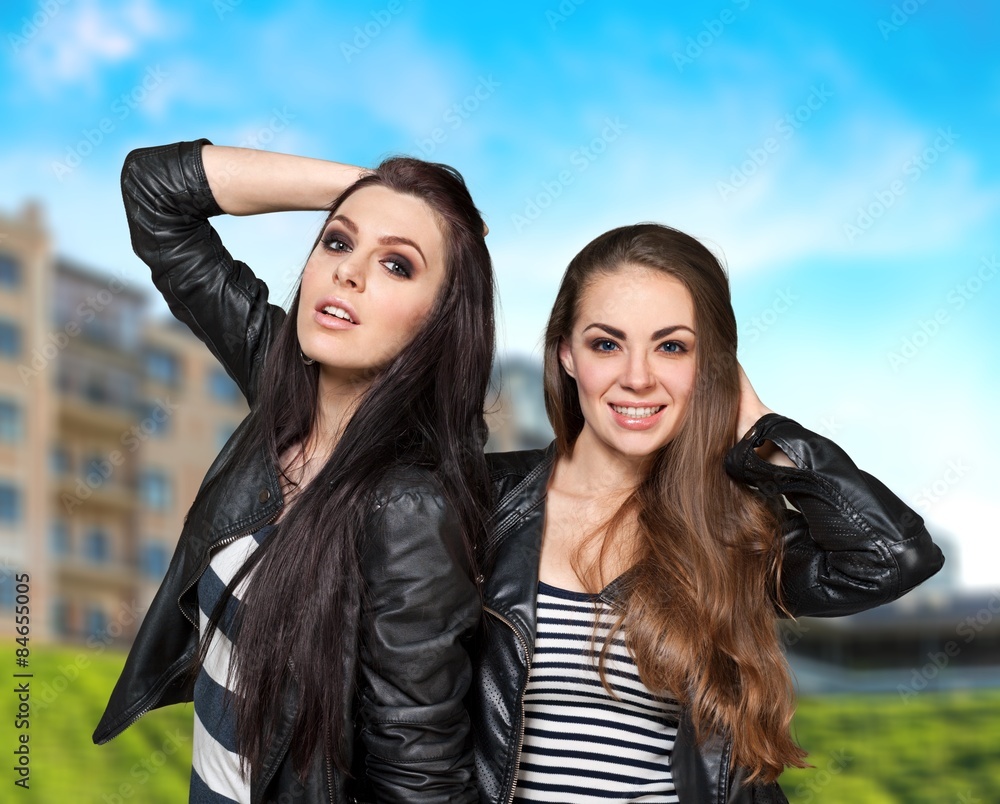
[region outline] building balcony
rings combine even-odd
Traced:
[[[80,396],[65,394],[58,397],[59,415],[59,426],[62,431],[83,431],[89,433],[100,432],[113,434],[118,438],[135,424],[137,416],[135,407],[92,401]]]
[[[139,573],[133,566],[113,561],[98,562],[86,560],[78,556],[54,556],[52,562],[55,572],[57,584],[78,589],[82,587],[92,587],[102,592],[116,589],[132,595],[140,582]]]
[[[58,479],[56,486],[57,510],[71,516],[81,505],[89,508],[98,507],[124,513],[131,513],[137,510],[139,504],[135,490],[113,481],[109,480],[93,488],[87,484],[83,478],[67,476]]]

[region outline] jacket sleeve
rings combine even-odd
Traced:
[[[286,315],[281,307],[268,303],[268,288],[244,263],[234,260],[207,219],[223,213],[212,194],[204,170],[200,149],[210,141],[204,139],[132,151],[127,157],[122,171],[121,186],[133,250],[151,269],[153,282],[166,301],[172,313],[209,347],[252,405],[258,372],[271,341]]]
[[[835,443],[776,413],[761,418],[726,457],[726,469],[732,477],[757,488],[782,511],[784,551],[780,583],[782,601],[794,616],[833,616],[850,614],[895,600],[937,572],[943,566],[943,555],[926,530],[922,519],[877,479],[859,469]],[[760,458],[753,450],[769,439],[793,460],[795,468],[776,466]],[[795,508],[787,508],[783,496]]]
[[[465,643],[477,626],[481,611],[480,598],[470,570],[458,520],[441,495],[418,489],[399,492],[378,505],[377,520],[362,554],[362,571],[367,587],[360,648],[359,679],[361,737],[367,752],[367,776],[379,804],[421,802],[447,804],[478,801],[473,769],[470,723],[464,702],[471,680],[471,663]]]

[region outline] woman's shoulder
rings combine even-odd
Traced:
[[[383,507],[391,501],[400,497],[413,495],[432,498],[443,501],[445,497],[444,487],[440,479],[432,466],[419,464],[405,464],[399,463],[391,466],[385,471],[375,488],[372,498],[376,508]]]
[[[524,477],[535,469],[551,460],[554,455],[554,441],[545,448],[504,452],[492,452],[486,453],[486,458],[491,480],[495,483],[511,477]]]
[[[493,501],[492,515],[496,516],[524,497],[534,498],[543,491],[550,470],[555,457],[555,446],[554,442],[544,449],[538,449],[491,453],[486,454],[489,471]]]
[[[464,555],[465,550],[463,533],[455,506],[451,504],[442,481],[432,467],[417,465],[392,465],[384,474],[374,490],[368,509],[368,523],[364,554],[374,558],[383,569],[398,561],[404,564],[430,556],[443,561],[445,555]]]
[[[444,487],[433,466],[422,464],[408,464],[398,463],[387,469],[375,490],[374,501],[382,504],[395,497],[406,494],[422,494],[444,499]],[[485,457],[491,481],[495,484],[510,480],[519,480],[540,467],[549,463],[555,454],[555,445],[553,441],[546,448],[503,452],[486,452]]]

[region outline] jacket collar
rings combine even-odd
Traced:
[[[529,646],[533,645],[536,623],[535,606],[539,573],[540,550],[544,523],[545,497],[556,454],[554,442],[543,452],[524,453],[523,466],[514,467],[526,473],[494,506],[490,519],[491,534],[485,556],[485,566],[490,570],[483,589],[485,606],[510,621],[519,630]]]
[[[504,455],[504,472],[515,472],[524,476],[494,505],[490,518],[490,535],[483,562],[488,571],[484,589],[484,602],[486,606],[517,624],[527,639],[533,639],[536,621],[535,610],[539,577],[539,565],[547,489],[556,458],[555,441],[544,450]],[[610,606],[616,605],[632,576],[632,571],[626,571],[601,591],[598,599]]]

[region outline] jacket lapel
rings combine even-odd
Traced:
[[[546,492],[555,457],[554,445],[550,445],[539,462],[496,504],[491,516],[492,536],[485,559],[486,567],[493,567],[484,584],[484,604],[510,620],[521,632],[529,646],[533,645],[536,627],[536,602],[539,573],[540,551],[544,522]]]

